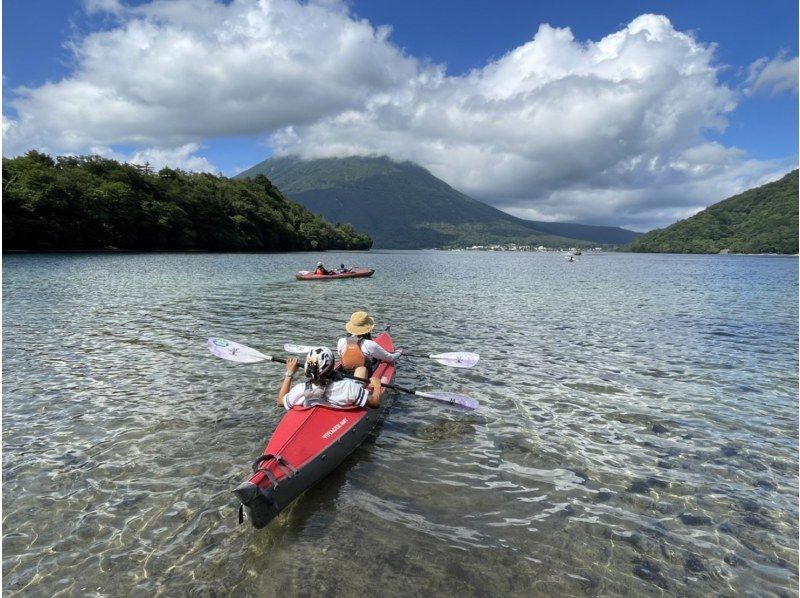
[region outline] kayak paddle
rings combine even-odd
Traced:
[[[211,353],[220,358],[231,361],[242,363],[274,362],[286,364],[287,359],[266,355],[256,350],[241,344],[223,339],[213,337],[208,339],[208,346]],[[445,402],[454,405],[458,405],[470,409],[476,409],[479,405],[477,400],[469,396],[450,392],[424,392],[381,381],[382,386],[409,394]],[[363,382],[370,382],[370,380],[347,375],[346,377]]]
[[[418,358],[426,358],[431,359],[443,365],[459,368],[472,368],[477,364],[480,358],[479,354],[468,352],[455,352],[427,355],[414,354],[403,352],[403,356]],[[307,353],[316,347],[307,345],[299,345],[286,343],[283,349],[289,353],[302,354]]]
[[[398,390],[405,393],[446,402],[452,405],[456,405],[471,409],[477,409],[479,406],[479,402],[473,398],[462,394],[449,392],[437,392],[431,393],[403,387],[399,385],[391,383],[384,383],[382,380],[381,383],[384,387]],[[344,374],[345,377],[358,381],[367,383],[371,381],[368,379],[356,377],[352,375]]]

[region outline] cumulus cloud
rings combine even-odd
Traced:
[[[69,77],[34,88],[16,88],[10,103],[16,115],[4,121],[4,151],[11,154],[34,147],[55,152],[84,152],[89,148],[129,145],[152,162],[172,160],[204,170],[213,167],[201,155],[201,142],[219,136],[262,133],[276,154],[298,154],[306,158],[374,154],[416,161],[458,189],[523,217],[625,224],[641,229],[664,224],[787,169],[787,163],[765,163],[749,159],[745,152],[708,141],[708,131],[723,131],[741,93],[719,82],[714,47],[676,30],[665,16],[644,15],[598,41],[576,40],[569,29],[542,25],[531,40],[498,59],[461,76],[448,76],[446,68],[408,55],[390,41],[390,30],[353,17],[344,4],[333,0],[236,0],[226,4],[212,0],[156,0],[140,6],[126,6],[116,0],[86,0],[86,11],[112,13],[116,18],[115,27],[92,33],[72,43],[76,67]],[[750,69],[749,88],[780,88],[784,67],[774,61]]]
[[[596,42],[578,42],[569,30],[542,25],[532,40],[497,60],[462,77],[437,76],[424,85],[416,80],[393,94],[372,99],[363,110],[335,115],[302,127],[289,127],[273,135],[272,142],[279,153],[296,153],[306,157],[376,153],[420,162],[457,188],[522,217],[615,223],[642,228],[674,220],[726,196],[765,178],[774,178],[788,165],[750,161],[743,151],[708,142],[704,135],[710,130],[723,131],[737,100],[737,93],[719,82],[713,47],[701,44],[690,35],[675,30],[666,16],[642,15],[620,30]]]
[[[782,53],[771,60],[761,58],[753,63],[749,68],[749,72],[747,92],[752,94],[761,91],[767,92],[774,95],[786,90],[798,95],[798,57],[786,59],[786,54]]]
[[[88,14],[107,13],[105,14],[119,15],[123,13],[125,9],[123,4],[118,0],[84,0],[84,7]]]
[[[155,169],[166,167],[198,172],[212,172],[216,170],[213,164],[204,157],[195,154],[200,150],[199,144],[189,143],[176,148],[148,148],[142,149],[127,157],[123,161],[139,164],[149,163]]]
[[[96,143],[165,146],[173,147],[216,136],[268,132],[291,123],[304,124],[360,106],[369,97],[417,75],[416,63],[387,41],[389,30],[351,19],[341,6],[315,3],[300,4],[291,0],[252,1],[238,0],[228,5],[209,0],[160,0],[126,10],[120,26],[91,34],[71,44],[77,66],[72,76],[34,88],[18,87],[9,103],[17,113],[12,134],[5,137],[7,148],[11,153],[33,146],[60,151],[76,150]],[[93,10],[120,7],[119,3],[97,0],[86,5]]]

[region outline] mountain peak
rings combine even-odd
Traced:
[[[533,222],[517,218],[459,192],[418,164],[409,161],[397,162],[386,156],[375,155],[303,160],[296,156],[270,158],[239,174],[238,179],[264,174],[288,196],[331,222],[349,222],[358,229],[368,231],[374,240],[374,247],[403,249],[509,243],[563,247],[609,243],[625,243],[636,237],[637,233],[609,227]]]

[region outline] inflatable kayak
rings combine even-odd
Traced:
[[[374,271],[373,269],[365,268],[353,268],[346,272],[337,273],[325,275],[318,275],[311,271],[301,271],[296,274],[296,280],[327,280],[347,278],[369,277],[373,275]]]
[[[262,454],[253,465],[253,474],[233,491],[241,502],[240,523],[246,514],[254,527],[259,529],[265,526],[299,495],[333,470],[364,440],[379,420],[386,407],[385,395],[379,408],[359,407],[339,408],[322,405],[306,407],[295,406],[283,416]],[[394,364],[380,363],[373,374],[386,383],[390,383],[396,370]],[[389,333],[383,332],[373,340],[389,352],[395,350]]]

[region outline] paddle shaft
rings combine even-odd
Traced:
[[[382,386],[387,388],[399,390],[399,391],[411,394],[416,394],[415,390],[402,387],[398,385],[381,381]],[[357,376],[342,373],[342,375],[347,378],[355,380],[360,382],[367,383],[371,382],[370,379],[355,377]],[[288,360],[277,357],[271,356],[271,361],[285,364]]]
[[[396,384],[388,383],[381,381],[381,385],[387,388],[398,390],[405,393],[412,394],[417,394],[417,390],[406,388]],[[368,384],[372,380],[368,379],[362,378],[347,374],[343,374],[344,377]]]

